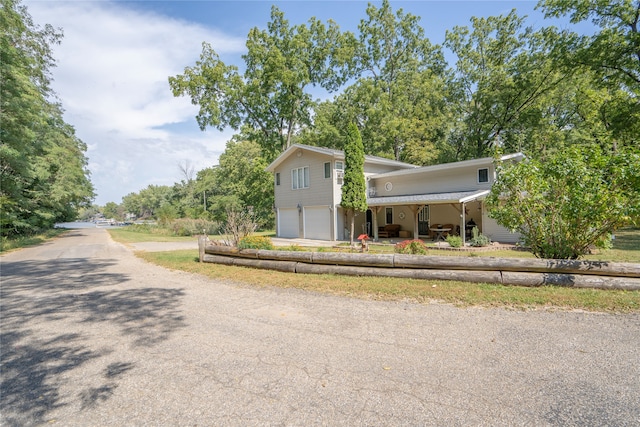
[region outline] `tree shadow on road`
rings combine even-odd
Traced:
[[[166,339],[176,330],[186,325],[180,309],[184,291],[178,288],[165,288],[149,286],[144,283],[133,283],[127,275],[108,271],[116,260],[60,259],[49,261],[2,262],[2,271],[0,336],[2,371],[0,390],[3,413],[0,423],[8,425],[32,425],[47,422],[47,414],[55,409],[69,405],[80,410],[92,408],[111,397],[117,387],[119,380],[136,367],[133,362],[119,360],[114,362],[115,343],[125,341],[129,347],[153,346]],[[98,367],[102,372],[99,383],[75,394],[68,391],[70,378],[81,377],[90,364],[93,371]]]

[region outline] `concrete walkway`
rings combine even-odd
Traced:
[[[0,332],[2,369],[0,423],[4,426],[402,426],[494,426],[535,425],[580,426],[591,425],[636,426],[640,420],[640,315],[615,315],[575,312],[458,308],[447,305],[350,299],[291,289],[261,288],[163,269],[136,258],[128,247],[112,242],[104,229],[77,230],[40,246],[0,256],[2,271]]]

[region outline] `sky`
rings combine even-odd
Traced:
[[[231,129],[222,132],[212,128],[201,131],[195,119],[198,109],[185,97],[173,97],[167,77],[178,75],[198,60],[204,41],[210,43],[225,63],[241,66],[247,34],[252,27],[267,28],[272,4],[278,5],[292,25],[306,23],[312,16],[324,21],[332,19],[344,30],[355,32],[360,21],[366,17],[367,1],[325,1],[301,0],[279,1],[245,0],[225,1],[209,0],[189,1],[167,0],[114,1],[100,0],[25,0],[24,4],[36,25],[50,24],[64,33],[61,44],[52,48],[57,65],[52,69],[53,87],[65,112],[65,121],[75,127],[76,134],[87,146],[88,167],[97,196],[94,203],[102,206],[109,202],[121,203],[122,197],[152,185],[172,185],[184,178],[180,166],[188,165],[197,171],[217,164],[219,156],[234,133]],[[392,7],[421,17],[421,25],[432,43],[442,43],[447,29],[470,25],[471,16],[507,15],[514,7],[521,15],[528,15],[526,24],[538,28],[552,24],[565,28],[573,28],[565,21],[545,21],[534,1],[415,1],[391,1]],[[371,2],[379,7],[381,2]]]

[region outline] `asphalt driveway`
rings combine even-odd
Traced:
[[[260,289],[162,269],[137,259],[128,247],[112,242],[104,229],[82,229],[37,247],[1,256],[1,424],[7,426],[53,425],[74,426],[204,426],[325,425],[329,426],[434,425],[600,425],[633,426],[640,424],[640,315],[597,314],[580,312],[514,311],[499,309],[457,308],[442,304],[421,305],[407,302],[384,302],[352,299],[278,288]]]

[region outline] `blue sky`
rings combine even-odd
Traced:
[[[198,59],[203,41],[209,41],[225,62],[239,64],[247,34],[252,27],[266,28],[272,4],[277,4],[291,24],[305,23],[314,16],[324,21],[332,19],[344,30],[356,31],[360,20],[366,17],[367,1],[211,1],[176,1],[24,0],[24,4],[38,26],[49,24],[64,31],[63,43],[53,49],[58,66],[52,70],[53,86],[65,110],[65,120],[76,128],[76,133],[88,146],[89,169],[97,194],[95,203],[102,205],[111,201],[120,203],[123,196],[151,185],[171,185],[181,179],[179,165],[187,162],[198,170],[215,164],[234,131],[200,130],[195,120],[197,109],[187,98],[174,98],[169,88],[167,77],[179,74]],[[467,26],[471,17],[507,14],[515,7],[520,15],[528,15],[527,24],[538,28],[552,24],[565,28],[574,28],[565,21],[547,21],[535,9],[536,1],[416,1],[391,1],[393,7],[421,17],[421,24],[432,43],[442,43],[446,30],[458,26]],[[582,33],[591,29],[588,25],[581,28]]]

